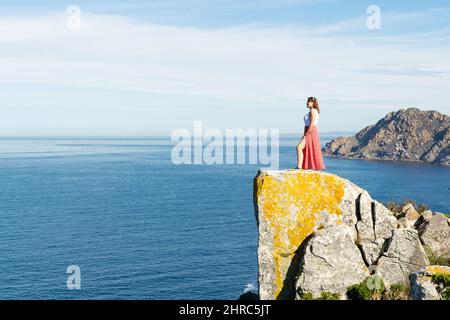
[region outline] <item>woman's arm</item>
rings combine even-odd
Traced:
[[[309,133],[310,135],[311,129],[314,125],[317,114],[316,116],[316,112],[311,111],[313,110],[312,108],[309,115],[310,119],[310,124],[307,130],[304,135],[305,138]]]

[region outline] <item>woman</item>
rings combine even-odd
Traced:
[[[297,169],[305,169],[320,170],[325,169],[324,161],[323,160],[317,126],[320,110],[319,104],[317,98],[313,97],[309,97],[307,101],[307,106],[310,110],[304,117],[305,128],[304,129],[304,134],[300,142],[297,146]]]

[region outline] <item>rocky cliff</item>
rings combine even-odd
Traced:
[[[306,294],[316,298],[325,292],[337,294],[341,299],[346,299],[346,292],[349,286],[360,283],[372,275],[376,274],[383,279],[386,286],[401,284],[411,286],[411,275],[421,272],[415,279],[422,279],[430,264],[426,250],[430,250],[438,254],[449,253],[450,223],[443,214],[427,211],[422,214],[417,213],[413,207],[407,206],[397,216],[376,200],[372,199],[368,192],[348,180],[334,174],[309,170],[261,170],[254,179],[254,195],[255,215],[259,232],[258,256],[259,276],[259,299],[300,299]],[[418,293],[421,287],[416,280],[414,287]]]
[[[450,166],[450,117],[435,111],[422,111],[416,108],[408,108],[389,113],[375,124],[367,127],[358,132],[354,137],[339,137],[326,144],[324,151],[325,155],[351,159],[420,161],[435,164]]]

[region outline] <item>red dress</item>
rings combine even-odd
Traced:
[[[314,125],[305,137],[305,146],[303,150],[303,158],[302,169],[322,170],[326,168],[324,164],[321,149],[320,141],[317,128]],[[304,132],[305,134],[309,126],[305,126]]]

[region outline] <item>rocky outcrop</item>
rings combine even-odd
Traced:
[[[417,300],[439,300],[442,298],[439,293],[438,286],[432,280],[432,276],[436,274],[443,274],[450,275],[450,267],[444,266],[430,266],[423,268],[419,271],[411,274],[410,278],[411,284],[411,295],[412,299]]]
[[[364,191],[349,181],[332,174],[303,171],[260,171],[254,181],[254,195],[255,211],[259,232],[258,258],[259,270],[259,292],[261,299],[289,299],[295,297],[295,279],[297,275],[302,251],[301,245],[315,232],[321,228],[342,223],[354,226],[357,221],[354,199]]]
[[[337,293],[341,296],[345,296],[346,290],[350,285],[361,282],[370,275],[369,271],[363,260],[361,253],[355,244],[356,238],[356,230],[345,224],[339,224],[320,230],[307,242],[305,251],[300,262],[299,276],[296,282],[296,298],[301,299],[302,295],[306,293],[311,293],[315,296],[319,296],[322,291]]]
[[[450,223],[447,217],[440,213],[432,213],[428,220],[424,219],[424,221],[420,224],[418,228],[421,240],[425,247],[435,256],[442,257],[446,257],[450,258]]]
[[[402,225],[393,213],[376,200],[372,199],[368,192],[348,180],[334,174],[310,170],[261,170],[254,180],[254,194],[255,216],[257,220],[259,241],[258,246],[258,290],[260,299],[299,299],[306,294],[315,298],[325,292],[338,293],[344,300],[347,287],[359,283],[372,274],[381,275],[388,289],[391,284],[409,284],[410,274],[417,272],[430,263],[420,240],[417,225],[430,224],[430,213],[425,211],[421,216],[413,207],[405,207],[399,218],[415,221]]]
[[[377,272],[383,279],[386,285],[388,286],[399,283],[409,285],[409,276],[410,274],[419,270],[423,267],[429,265],[429,262],[425,252],[420,242],[417,229],[399,229],[394,231],[392,236],[388,242],[385,250],[379,259],[377,265]]]
[[[354,137],[339,137],[326,144],[323,151],[325,155],[351,159],[420,161],[435,164],[450,166],[450,117],[435,111],[422,111],[416,108],[408,108],[389,113],[375,124],[367,127],[358,132]]]

